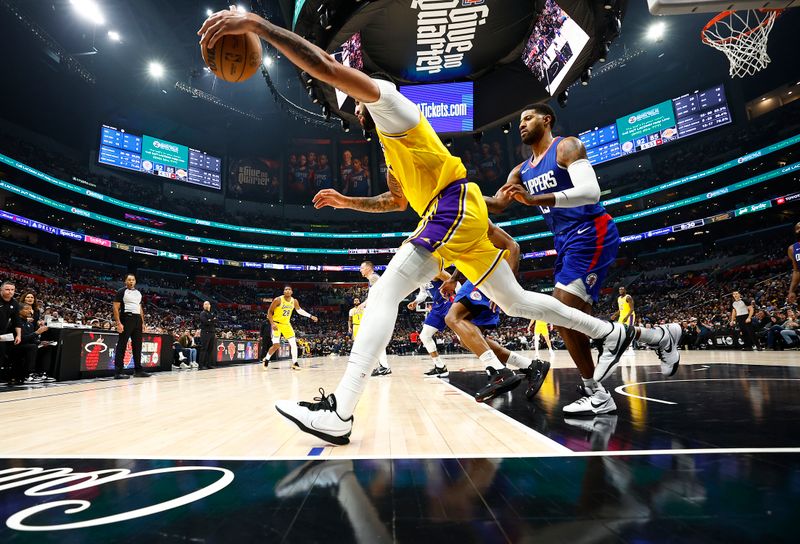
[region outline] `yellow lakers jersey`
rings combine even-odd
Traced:
[[[289,301],[286,301],[285,297],[281,296],[280,299],[280,304],[276,306],[273,312],[273,321],[276,323],[289,323],[292,313],[294,309],[295,301],[292,296]]]
[[[416,127],[399,134],[393,134],[377,131],[389,171],[399,181],[404,194],[412,208],[421,216],[430,202],[445,188],[454,181],[466,178],[466,170],[460,159],[452,156],[435,132],[426,118],[420,113],[420,121]]]
[[[363,309],[359,308],[354,308],[350,310],[350,315],[352,320],[352,324],[354,327],[359,326],[362,319],[363,313]]]
[[[618,297],[618,305],[620,314],[620,318],[629,314],[630,310],[630,305],[627,300],[627,296]]]

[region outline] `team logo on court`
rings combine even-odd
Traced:
[[[592,287],[596,284],[597,280],[598,279],[596,274],[594,273],[590,273],[586,278],[585,282],[587,286]]]
[[[479,301],[482,299],[482,296],[480,292],[476,290],[474,291],[472,291],[469,296],[472,300]]]

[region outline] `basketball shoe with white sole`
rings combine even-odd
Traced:
[[[610,375],[633,340],[635,336],[635,328],[621,323],[613,322],[612,324],[612,331],[597,342],[599,351],[598,363],[595,369],[593,377],[596,381],[600,382]]]
[[[571,415],[594,415],[610,413],[616,411],[616,405],[610,393],[602,389],[598,389],[588,396],[583,396],[576,401],[563,407],[563,413]]]
[[[661,341],[656,345],[654,345],[655,351],[661,362],[661,366],[662,374],[667,377],[671,377],[677,372],[680,361],[680,353],[678,348],[683,332],[682,327],[676,323],[656,326],[664,331],[664,335]]]
[[[324,390],[320,388],[320,397],[315,397],[313,402],[301,401],[297,402],[285,400],[275,403],[276,410],[282,415],[294,423],[303,431],[336,445],[348,445],[354,419],[352,415],[346,419],[341,418],[336,411],[337,405],[335,395],[331,394],[326,396]]]

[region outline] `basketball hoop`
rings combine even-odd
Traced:
[[[731,77],[743,77],[747,75],[752,75],[765,68],[770,61],[767,51],[768,36],[776,19],[783,10],[777,9],[758,9],[741,12],[724,11],[709,21],[701,32],[702,42],[724,53],[730,62],[730,68],[729,72]]]

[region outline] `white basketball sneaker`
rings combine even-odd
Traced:
[[[611,324],[613,328],[611,332],[600,340],[598,362],[593,377],[596,381],[600,382],[610,375],[620,360],[625,351],[635,337],[635,331],[634,327],[615,322]]]
[[[563,407],[563,412],[570,415],[594,415],[610,413],[616,410],[616,405],[610,393],[606,390],[598,389],[588,396],[584,396],[572,403]]]
[[[680,359],[680,353],[678,348],[683,331],[680,325],[676,323],[672,323],[665,325],[659,325],[657,328],[664,330],[664,335],[662,339],[658,344],[653,346],[657,355],[661,361],[662,374],[667,377],[673,376],[678,370]]]
[[[336,411],[337,405],[335,395],[331,394],[326,396],[324,391],[321,387],[319,391],[321,396],[314,398],[314,402],[278,401],[275,406],[277,411],[282,415],[293,422],[303,431],[336,445],[348,445],[354,419],[352,415],[347,419],[342,419]]]

